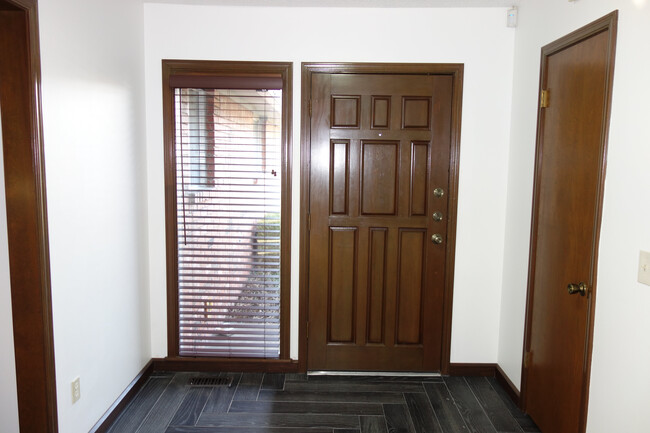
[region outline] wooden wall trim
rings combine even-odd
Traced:
[[[95,425],[88,433],[106,433],[115,421],[137,394],[152,374],[156,372],[174,372],[178,371],[189,372],[221,371],[240,372],[295,373],[299,371],[299,362],[292,360],[267,360],[235,359],[231,360],[217,359],[154,358],[149,361]],[[473,376],[494,377],[518,406],[519,400],[519,393],[498,364],[490,363],[450,363],[450,376]]]
[[[287,359],[264,359],[242,358],[189,358],[169,357],[167,358],[154,358],[152,361],[154,371],[193,371],[197,372],[214,371],[248,372],[289,373],[298,372],[298,361]]]
[[[520,392],[499,365],[496,365],[495,377],[497,381],[516,405],[520,408]]]
[[[299,306],[299,370],[304,373],[307,369],[307,334],[309,297],[309,240],[308,223],[310,204],[309,205],[310,150],[311,124],[309,110],[309,104],[311,93],[311,81],[313,73],[402,74],[445,74],[453,76],[452,123],[449,184],[449,209],[448,244],[445,274],[445,287],[443,303],[443,318],[441,364],[441,374],[449,374],[450,364],[451,331],[453,302],[453,289],[455,256],[460,144],[463,82],[464,64],[433,64],[419,63],[407,64],[385,63],[315,63],[303,62],[301,69],[301,132],[300,217],[300,239]]]
[[[493,363],[450,363],[449,367],[449,371],[448,375],[453,376],[472,376],[491,377],[495,377],[497,369],[497,364]]]
[[[520,404],[520,393],[516,387],[500,366],[495,363],[451,363],[449,367],[449,376],[469,376],[490,377],[494,377],[512,400],[519,408]]]
[[[446,374],[450,368],[452,324],[453,296],[457,223],[457,215],[459,184],[460,152],[460,137],[462,113],[462,100],[464,76],[464,65],[458,65],[453,71],[452,120],[449,183],[448,229],[447,240],[449,247],[447,251],[445,275],[445,289],[443,303],[443,333],[441,361],[441,373]]]
[[[104,433],[108,431],[111,426],[123,411],[134,398],[154,371],[154,365],[153,360],[150,360],[121,394],[106,412],[89,432],[90,433]]]
[[[49,249],[41,113],[41,79],[37,0],[0,0],[4,22],[0,31],[0,51],[11,64],[1,61],[0,97],[3,108],[3,136],[10,268],[19,421],[21,431],[57,433],[58,428],[51,295]]]
[[[307,359],[308,353],[307,334],[309,303],[309,239],[308,222],[310,205],[309,198],[309,174],[311,169],[310,148],[311,127],[310,114],[311,78],[313,72],[303,62],[301,70],[301,106],[300,169],[300,182],[299,247],[299,322],[298,353],[299,371],[305,373],[307,369]]]
[[[146,383],[149,378],[156,372],[209,372],[219,371],[240,372],[290,373],[298,372],[298,362],[291,360],[256,360],[248,358],[236,359],[228,359],[196,358],[192,359],[180,358],[152,358],[125,389],[91,429],[88,433],[106,433],[117,419]]]

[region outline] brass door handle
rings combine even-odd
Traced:
[[[586,295],[588,291],[588,286],[584,282],[580,282],[579,284],[570,283],[567,287],[568,293],[571,295],[578,293],[582,296]]]
[[[441,235],[439,234],[433,234],[431,237],[431,241],[436,244],[441,244],[443,241],[443,239]]]

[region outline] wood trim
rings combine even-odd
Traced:
[[[174,74],[169,78],[170,87],[179,87],[209,89],[249,89],[253,90],[260,89],[282,89],[282,79],[279,77],[239,77],[210,75],[208,76],[184,75]]]
[[[456,75],[457,72],[463,70],[463,64],[451,63],[345,63],[347,62],[337,63],[303,62],[302,67],[303,73],[310,77],[314,73],[327,73],[331,74],[338,73],[343,74],[347,73],[352,74],[394,74],[417,75],[430,75],[434,74],[451,75]]]
[[[163,124],[164,162],[165,178],[164,182],[165,192],[165,222],[166,256],[167,304],[167,322],[168,356],[178,356],[179,338],[178,326],[179,322],[179,309],[177,287],[175,283],[178,279],[178,257],[176,244],[175,221],[177,213],[175,191],[175,176],[173,168],[175,163],[175,150],[173,136],[173,113],[171,88],[168,84],[173,71],[172,67],[163,60],[162,69]]]
[[[104,414],[91,429],[88,433],[106,433],[119,416],[134,398],[154,371],[154,367],[153,360],[150,360]]]
[[[284,144],[284,151],[282,164],[283,176],[282,182],[281,223],[281,233],[287,235],[282,237],[281,250],[281,263],[286,263],[281,268],[281,317],[280,359],[285,360],[290,359],[291,297],[291,261],[292,205],[293,136],[293,63],[283,63],[278,67],[283,69],[283,86],[282,101],[283,107],[282,132],[281,139]]]
[[[498,364],[494,363],[451,363],[449,367],[449,376],[469,376],[494,377],[500,385],[518,407],[520,403],[520,393],[510,379]]]
[[[492,377],[496,377],[497,364],[493,363],[449,363],[449,371],[448,375],[453,376],[469,376]]]
[[[452,125],[449,183],[449,208],[448,243],[445,276],[445,288],[443,304],[443,320],[441,366],[441,374],[449,374],[450,364],[450,356],[456,233],[461,120],[464,64],[426,64],[420,63],[406,64],[384,63],[302,63],[301,72],[302,81],[301,90],[301,121],[300,230],[299,335],[299,370],[304,373],[307,369],[307,343],[309,292],[308,284],[309,278],[309,235],[308,226],[310,205],[309,200],[310,148],[311,126],[309,109],[312,77],[313,73],[395,74],[416,75],[441,74],[453,76]]]
[[[179,336],[178,331],[178,261],[176,231],[176,198],[175,153],[173,139],[173,115],[170,76],[177,75],[200,77],[214,75],[236,77],[273,77],[282,79],[283,122],[282,139],[283,150],[282,159],[282,197],[281,210],[282,214],[281,273],[281,290],[280,359],[290,359],[290,298],[291,294],[290,281],[291,271],[290,248],[291,230],[292,144],[293,62],[238,62],[175,60],[162,60],[164,152],[165,176],[165,204],[167,267],[167,311],[168,355],[172,358],[178,357]]]
[[[287,359],[264,359],[242,358],[197,358],[169,357],[167,358],[153,358],[153,371],[223,371],[246,372],[290,373],[294,373],[298,372],[298,361]]]
[[[311,161],[310,154],[311,120],[311,79],[313,71],[303,62],[301,69],[301,118],[300,157],[301,161],[300,174],[300,209],[299,220],[300,228],[299,243],[299,326],[299,346],[298,351],[299,371],[303,373],[307,372],[308,341],[309,283],[309,237],[310,181]]]
[[[500,386],[505,390],[508,395],[517,406],[521,405],[520,404],[520,392],[498,364],[497,363],[495,373],[495,377]]]
[[[581,402],[582,415],[580,433],[585,433],[587,429],[587,424],[592,357],[596,301],[597,274],[600,233],[602,220],[605,181],[607,160],[613,86],[616,50],[618,14],[618,9],[601,19],[600,25],[608,29],[609,33],[606,86],[605,95],[606,100],[603,127],[601,132],[602,156],[599,177],[596,208],[597,210],[595,236],[593,243],[594,247],[592,254],[591,273],[592,285],[589,308],[587,346],[587,356],[585,368],[585,380],[583,386],[583,398]]]
[[[586,429],[593,341],[594,319],[593,315],[595,310],[598,251],[597,245],[599,241],[602,216],[605,171],[610,118],[616,42],[617,32],[618,9],[609,14],[543,47],[541,51],[539,88],[540,94],[546,79],[545,75],[547,58],[557,52],[590,37],[603,32],[609,32],[608,60],[608,69],[606,79],[606,97],[603,129],[601,133],[601,144],[602,152],[601,156],[596,209],[595,237],[593,243],[591,270],[592,287],[589,301],[588,324],[588,330],[585,366],[583,373],[583,389],[581,403],[581,416],[579,433],[584,433]],[[534,185],[529,256],[528,288],[526,302],[525,331],[522,358],[522,375],[520,399],[520,406],[525,412],[527,393],[527,369],[523,362],[526,352],[530,351],[532,326],[533,286],[535,271],[536,250],[537,240],[535,235],[536,231],[540,189],[538,174],[541,170],[541,142],[543,127],[541,109],[538,108],[538,122],[537,120],[535,179]]]
[[[189,372],[222,371],[245,372],[286,373],[294,373],[298,371],[298,361],[286,360],[256,360],[247,358],[237,359],[231,359],[197,358],[193,359],[181,358],[152,358],[136,376],[110,407],[91,429],[88,433],[106,433],[146,383],[150,376],[156,372]]]
[[[6,56],[13,63],[4,76],[5,87],[0,92],[4,116],[11,110],[12,119],[3,121],[4,160],[12,162],[5,165],[6,198],[9,233],[9,253],[19,419],[21,431],[35,431],[53,433],[58,431],[51,296],[49,249],[46,201],[45,172],[43,157],[40,54],[37,0],[2,0],[3,14],[16,14],[15,22],[24,24],[24,40],[21,36],[10,44],[13,52]]]
[[[461,63],[453,72],[452,118],[449,187],[449,195],[447,241],[448,247],[446,261],[444,302],[443,311],[443,335],[441,361],[441,373],[446,374],[450,367],[452,324],[453,298],[457,221],[457,211],[459,187],[460,147],[460,137],[462,113],[462,100],[464,75],[464,67]]]

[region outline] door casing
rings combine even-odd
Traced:
[[[588,318],[582,392],[580,407],[579,433],[584,433],[586,429],[589,387],[593,341],[594,319],[593,314],[595,310],[598,250],[602,212],[607,149],[612,92],[618,11],[615,11],[543,47],[541,51],[539,95],[546,80],[546,65],[549,57],[558,52],[602,32],[609,31],[607,74],[605,84],[605,96],[600,143],[600,155],[597,191],[595,230],[591,253],[592,257],[590,278],[593,283],[588,301]],[[538,215],[540,210],[539,203],[541,163],[543,148],[543,119],[540,96],[538,103],[538,112],[536,146],[536,155],[530,242],[524,344],[522,359],[521,408],[525,411],[528,397],[526,354],[531,350],[532,328],[532,314],[534,298],[534,290]]]
[[[307,361],[309,293],[309,212],[311,127],[310,108],[312,73],[345,74],[416,74],[429,75],[434,74],[453,76],[451,144],[449,182],[449,215],[443,308],[443,328],[441,358],[441,374],[449,374],[455,253],[460,143],[463,72],[464,64],[415,64],[379,63],[302,63],[301,74],[301,142],[300,230],[299,325],[299,371],[307,371]]]
[[[43,157],[42,124],[40,85],[41,81],[37,4],[37,0],[0,0],[0,10],[10,24],[2,30],[12,32],[4,36],[10,38],[7,58],[13,63],[6,74],[7,79],[2,94],[4,114],[11,109],[14,118],[2,122],[5,165],[5,174],[11,283],[12,310],[16,367],[19,421],[21,431],[56,433],[58,428],[50,281],[49,250],[46,204],[45,173]]]

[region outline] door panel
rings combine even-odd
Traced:
[[[355,315],[353,310],[356,303],[356,280],[357,268],[356,264],[357,250],[357,229],[353,227],[330,227],[330,243],[329,247],[330,253],[329,264],[330,262],[328,296],[328,341],[338,343],[350,343],[354,342],[355,326]]]
[[[397,209],[398,175],[399,171],[398,163],[400,143],[396,141],[371,141],[361,140],[362,161],[361,176],[361,215],[396,215]]]
[[[396,370],[431,371],[440,369],[448,205],[448,195],[434,196],[434,187],[448,191],[451,136],[452,76],[323,74],[317,72],[312,79],[310,205],[309,316],[308,368],[322,370]],[[441,236],[442,244],[431,243],[430,236],[435,233]],[[432,214],[437,211],[444,215],[441,221],[434,221]]]
[[[425,272],[424,263],[426,255],[425,246],[426,229],[399,229],[398,271],[397,300],[396,310],[398,315],[396,324],[397,334],[395,341],[398,345],[417,344],[422,344],[421,332],[422,330],[421,317],[424,277]]]
[[[387,228],[369,228],[368,289],[368,296],[367,303],[368,307],[367,320],[367,333],[366,338],[368,343],[382,343],[384,340],[384,320],[386,304],[386,268],[387,246]]]
[[[537,156],[536,186],[532,237],[527,349],[530,353],[528,366],[524,370],[526,410],[544,432],[569,433],[584,431],[586,395],[589,373],[590,336],[598,244],[606,138],[610,71],[610,31],[599,31],[555,50],[544,57],[541,86],[549,92],[549,106],[541,109]],[[591,289],[587,295],[569,294],[567,284],[585,282]]]

